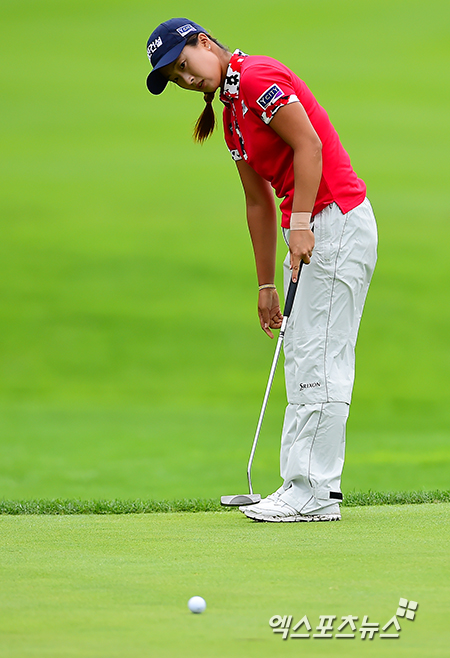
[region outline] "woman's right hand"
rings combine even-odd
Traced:
[[[279,298],[276,289],[272,288],[267,288],[259,291],[258,306],[258,311],[261,327],[266,334],[271,338],[275,338],[271,330],[272,329],[278,329],[281,327],[283,316],[280,307]]]

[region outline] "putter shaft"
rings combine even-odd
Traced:
[[[264,397],[260,414],[252,447],[247,468],[247,476],[250,494],[253,494],[251,475],[251,468],[259,437],[272,385],[282,345],[284,337],[285,328],[287,321],[287,317],[283,317],[283,321],[278,338],[274,357]]]
[[[253,492],[251,477],[251,471],[253,460],[257,445],[270,393],[277,365],[285,333],[287,322],[292,308],[299,279],[303,264],[301,260],[299,268],[297,280],[295,283],[291,279],[286,300],[282,323],[279,334],[272,364],[257,426],[255,435],[252,446],[247,469],[247,475],[249,492],[252,496]]]

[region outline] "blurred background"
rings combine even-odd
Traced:
[[[329,114],[359,176],[365,180],[379,226],[379,259],[364,313],[357,350],[357,373],[348,431],[343,491],[448,489],[450,409],[450,303],[450,235],[448,190],[450,131],[448,3],[438,0],[351,1],[231,0],[222,6],[201,0],[188,3],[105,0],[4,0],[1,81],[0,306],[0,498],[137,498],[216,497],[245,490],[247,461],[275,346],[260,330],[256,312],[256,279],[239,178],[221,136],[219,99],[215,103],[220,130],[200,148],[191,138],[193,126],[204,105],[201,94],[190,94],[171,86],[158,98],[146,91],[146,39],[159,22],[182,15],[201,24],[230,49],[277,57],[303,78]],[[280,362],[254,465],[254,489],[266,495],[278,486],[279,438],[285,402],[282,366]],[[278,281],[285,248],[280,239]]]

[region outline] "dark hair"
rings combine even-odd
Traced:
[[[213,133],[216,125],[215,113],[213,107],[214,93],[205,93],[204,98],[206,105],[202,113],[198,119],[195,126],[193,136],[195,141],[202,143]],[[197,46],[198,42],[198,34],[194,34],[186,40],[186,45],[193,46]],[[223,50],[228,50],[228,49],[207,33],[208,38]]]

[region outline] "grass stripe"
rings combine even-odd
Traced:
[[[376,492],[370,491],[367,493],[355,492],[344,494],[343,506],[349,507],[362,506],[387,505],[417,504],[430,503],[441,503],[450,502],[450,490],[435,490],[431,491],[393,492]]]
[[[227,512],[234,508],[223,508],[217,499],[184,499],[168,501],[142,500],[97,500],[38,499],[34,500],[0,500],[0,514],[7,515],[24,515],[28,514],[53,515],[100,514],[128,514],[182,512]],[[430,491],[396,492],[354,492],[345,494],[342,505],[346,507],[387,505],[418,504],[427,503],[450,503],[450,491],[436,490]]]
[[[5,500],[0,502],[0,514],[18,515],[25,514],[46,514],[50,515],[65,514],[129,514],[183,512],[208,512],[225,510],[216,499],[185,499],[169,501],[141,500],[94,500],[41,499],[37,500]]]

